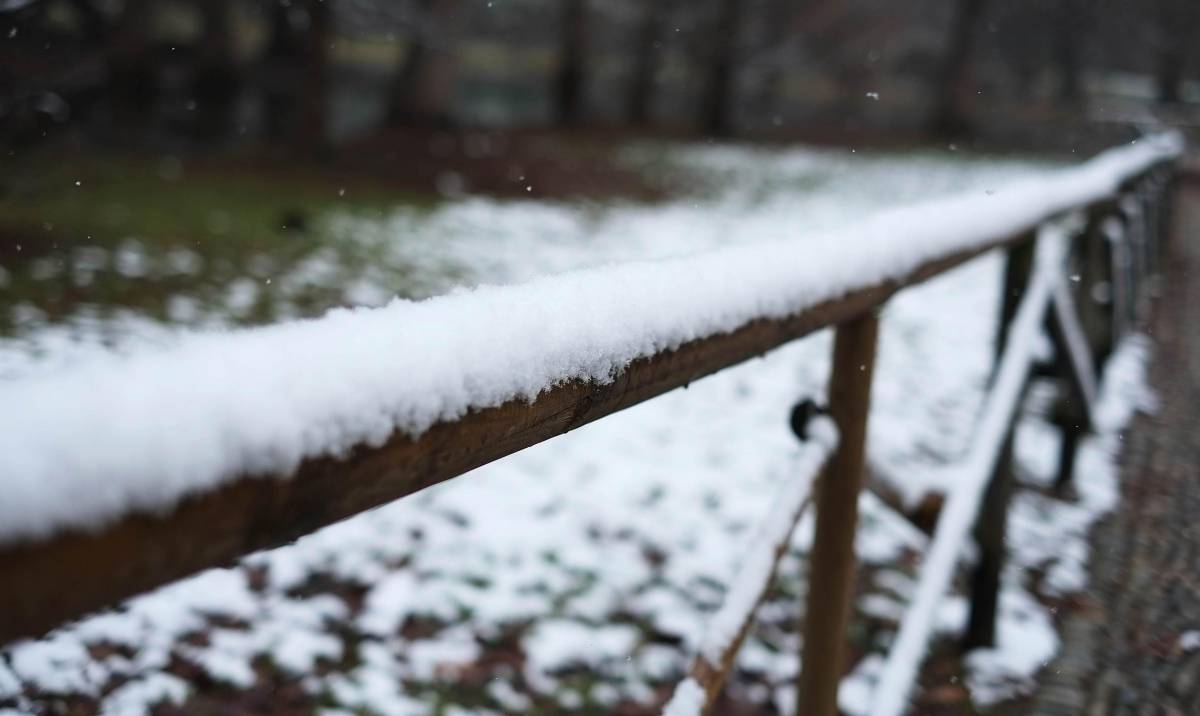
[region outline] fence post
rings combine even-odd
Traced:
[[[1079,446],[1083,437],[1091,427],[1091,417],[1087,400],[1079,383],[1081,378],[1071,364],[1066,329],[1054,314],[1053,308],[1048,317],[1050,331],[1054,345],[1054,375],[1062,391],[1054,408],[1053,421],[1059,429],[1061,438],[1057,473],[1054,484],[1055,490],[1062,494],[1071,484]],[[1086,368],[1095,371],[1094,362]]]
[[[1149,295],[1144,288],[1149,275],[1146,264],[1147,260],[1145,249],[1149,227],[1148,227],[1146,206],[1137,190],[1137,184],[1133,183],[1121,197],[1121,211],[1126,229],[1124,236],[1128,278],[1126,283],[1129,287],[1127,321],[1132,330],[1136,330],[1145,317]]]
[[[1013,482],[1012,446],[1014,429],[1010,427],[983,499],[974,529],[974,536],[978,546],[978,559],[971,576],[971,597],[969,619],[963,642],[964,649],[992,646],[995,641],[995,627],[1001,575],[1004,562],[1007,513]],[[996,344],[997,365],[1007,343],[1010,325],[1015,316],[1032,271],[1035,246],[1035,234],[1026,237],[1007,251],[1000,316]]]
[[[1112,341],[1113,349],[1127,333],[1130,294],[1129,275],[1125,216],[1117,210],[1106,219],[1104,233],[1108,248],[1111,267],[1112,298],[1109,315],[1112,322]]]
[[[838,687],[845,668],[847,626],[851,612],[855,566],[854,541],[856,532],[858,496],[864,479],[866,430],[878,330],[878,316],[873,312],[839,325],[836,330],[829,394],[830,413],[840,432],[839,445],[816,486],[816,527],[810,562],[797,713],[806,716],[836,716]]]
[[[1081,323],[1090,345],[1096,375],[1101,375],[1105,364],[1114,347],[1115,340],[1113,320],[1111,313],[1115,296],[1112,250],[1106,235],[1105,225],[1112,212],[1111,206],[1106,203],[1089,207],[1087,223],[1079,248],[1081,261],[1079,292],[1077,298]]]
[[[1152,181],[1152,198],[1155,220],[1150,239],[1151,259],[1151,264],[1156,283],[1161,281],[1163,248],[1167,234],[1170,229],[1172,200],[1172,191],[1173,169],[1168,165],[1156,167],[1151,173]]]
[[[1062,293],[1056,296],[1047,315],[1048,328],[1054,347],[1053,375],[1058,383],[1060,392],[1053,411],[1053,421],[1060,430],[1061,438],[1055,488],[1061,495],[1071,484],[1078,448],[1083,437],[1091,428],[1098,379],[1103,365],[1096,351],[1096,310],[1090,294],[1096,273],[1090,232],[1093,214],[1089,214],[1083,240],[1072,242],[1068,265],[1071,280],[1063,284]]]

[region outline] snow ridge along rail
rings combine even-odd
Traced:
[[[0,643],[41,634],[64,622],[210,567],[226,565],[251,552],[284,544],[331,523],[423,489],[828,327],[838,327],[829,408],[839,439],[814,490],[817,524],[811,581],[822,584],[822,599],[809,598],[806,654],[800,688],[802,713],[835,714],[853,562],[852,546],[863,455],[877,312],[894,293],[998,248],[1009,252],[1004,324],[1016,315],[1016,300],[1030,283],[1032,248],[1039,227],[1067,213],[1084,217],[1084,231],[1068,252],[1082,281],[1053,285],[1045,300],[1058,355],[1054,367],[1070,377],[1088,408],[1102,361],[1145,303],[1141,287],[1156,268],[1174,162],[1181,149],[1177,138],[1150,138],[988,200],[936,202],[892,215],[900,230],[881,220],[838,236],[815,266],[793,247],[748,247],[720,256],[641,265],[555,286],[591,290],[607,281],[673,271],[695,279],[731,263],[741,267],[765,264],[771,289],[729,292],[732,308],[663,329],[647,323],[636,348],[596,349],[609,361],[546,375],[478,403],[454,394],[417,395],[440,408],[404,418],[397,408],[379,425],[289,457],[239,441],[238,410],[215,413],[235,416],[214,434],[230,442],[230,454],[192,481],[164,488],[158,502],[127,504],[115,498],[96,512],[76,513],[70,499],[57,500],[42,514],[38,481],[62,479],[61,493],[90,490],[118,496],[140,484],[100,464],[112,454],[73,454],[70,437],[90,424],[102,435],[121,406],[95,406],[67,430],[33,414],[42,384],[18,390],[0,389],[0,584],[21,586],[0,590]],[[983,540],[968,640],[985,644],[990,638],[998,571],[1002,556],[1004,506],[985,503],[979,524],[1001,524],[998,542]],[[699,657],[714,674],[684,700],[703,712],[718,692],[757,599],[749,595],[740,627],[727,609],[716,632],[732,637]],[[180,456],[148,440],[145,453],[116,456],[143,478]],[[412,312],[489,298],[482,293],[398,308]],[[790,278],[802,283],[826,270],[843,277],[821,287],[787,288]],[[228,341],[286,344],[286,328]],[[1004,478],[993,459],[985,466],[992,482]],[[915,237],[908,257],[898,253],[907,237]],[[149,435],[165,435],[163,426],[145,426]],[[220,347],[219,337],[209,337],[204,348]],[[1069,445],[1079,430],[1064,426]],[[898,687],[902,704],[910,683]],[[1113,300],[1097,303],[1105,288]],[[110,386],[134,375],[111,377]],[[687,314],[686,304],[666,308]],[[28,416],[11,406],[30,406]],[[761,540],[773,550],[779,541]]]

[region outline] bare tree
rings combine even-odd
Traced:
[[[332,17],[331,2],[326,0],[306,0],[302,6],[307,15],[307,24],[304,46],[303,83],[300,90],[300,100],[298,120],[294,141],[307,150],[321,151],[329,142],[329,91],[329,54],[332,38]]]
[[[1057,0],[1049,6],[1050,16],[1048,20],[1053,37],[1054,61],[1059,71],[1059,99],[1066,103],[1078,103],[1083,95],[1082,78],[1084,62],[1082,39],[1087,36],[1094,17],[1092,0]]]
[[[657,89],[657,74],[662,45],[665,37],[671,9],[671,0],[646,0],[637,39],[629,105],[629,118],[632,124],[644,124],[650,121],[653,96]]]
[[[230,0],[204,0],[197,3],[202,17],[202,37],[199,49],[198,65],[193,80],[193,93],[197,106],[197,128],[202,137],[212,139],[227,135],[232,126],[234,106],[239,92],[239,77],[234,65],[233,36]]]
[[[117,16],[106,47],[106,59],[108,78],[108,97],[111,104],[113,119],[118,126],[143,123],[157,95],[154,75],[148,61],[149,43],[148,29],[153,18],[154,4],[151,0],[126,0]]]
[[[737,91],[737,73],[740,48],[739,37],[744,3],[740,0],[720,0],[719,12],[713,38],[713,52],[703,113],[705,130],[714,136],[723,137],[731,135],[734,130],[734,103]]]
[[[769,55],[754,101],[754,106],[759,114],[765,116],[775,115],[779,112],[785,68],[789,59],[794,55],[796,7],[796,0],[771,0],[767,8],[766,29],[765,42],[768,46],[762,51]]]
[[[562,15],[562,25],[559,35],[561,44],[559,68],[554,82],[556,119],[560,125],[576,125],[582,117],[584,74],[584,63],[587,35],[587,0],[566,0]]]
[[[1181,86],[1185,76],[1190,52],[1194,46],[1196,34],[1200,29],[1200,8],[1194,0],[1157,0],[1152,4],[1153,18],[1152,32],[1155,55],[1154,66],[1159,102],[1172,103],[1181,101]]]
[[[979,18],[984,10],[985,0],[958,0],[954,15],[948,28],[947,48],[934,84],[936,96],[931,129],[940,135],[953,135],[963,132],[967,123],[962,104],[971,76],[971,58],[974,38]]]
[[[386,122],[391,126],[410,125],[441,126],[451,123],[457,73],[457,59],[454,26],[458,9],[458,0],[421,0],[417,8],[417,17],[413,23],[414,31],[408,48],[403,56],[390,93]]]
[[[265,128],[268,139],[282,142],[289,134],[294,121],[295,111],[300,84],[296,76],[295,68],[303,59],[303,48],[299,40],[297,9],[281,0],[270,0],[267,6],[268,26],[268,38],[263,59],[263,96],[265,103]]]

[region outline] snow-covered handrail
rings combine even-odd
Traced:
[[[195,334],[168,348],[100,358],[0,387],[0,579],[25,586],[0,593],[0,640],[37,633],[71,617],[252,551],[281,544],[322,526],[429,486],[824,328],[865,314],[898,290],[1015,240],[1052,215],[1111,197],[1124,182],[1179,153],[1179,139],[1165,135],[1107,152],[1087,162],[980,196],[951,198],[884,212],[851,228],[794,241],[742,246],[686,258],[629,264],[555,276],[516,286],[485,287],[418,302],[397,301],[380,310],[337,310],[320,319],[236,332]]]

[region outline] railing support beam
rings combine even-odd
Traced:
[[[1068,288],[1060,285],[1056,290],[1051,309],[1048,313],[1049,331],[1055,347],[1055,374],[1063,391],[1054,410],[1054,421],[1060,429],[1061,437],[1058,471],[1054,488],[1061,494],[1070,487],[1079,446],[1083,438],[1092,427],[1093,413],[1098,392],[1095,361],[1089,350],[1088,340],[1083,331],[1076,308],[1079,304],[1075,302]]]
[[[1013,484],[1013,431],[1010,427],[998,458],[977,517],[974,532],[979,557],[971,576],[971,593],[969,619],[963,641],[964,649],[994,646],[1001,575],[1004,563],[1007,515]],[[999,325],[995,352],[998,364],[1007,344],[1009,331],[1029,282],[1034,262],[1035,244],[1032,239],[1016,245],[1007,251]]]
[[[1115,345],[1114,325],[1111,314],[1113,303],[1116,277],[1113,273],[1112,248],[1106,234],[1105,225],[1114,210],[1107,204],[1099,204],[1089,208],[1087,224],[1078,248],[1081,280],[1076,304],[1079,310],[1080,322],[1087,337],[1093,361],[1093,374],[1101,376],[1105,364]]]
[[[854,585],[855,565],[854,542],[856,532],[858,498],[864,481],[866,432],[878,329],[878,317],[872,312],[837,326],[829,391],[830,413],[839,430],[841,442],[816,486],[816,528],[810,563],[797,713],[807,716],[836,716],[838,687],[846,666],[846,637]]]

